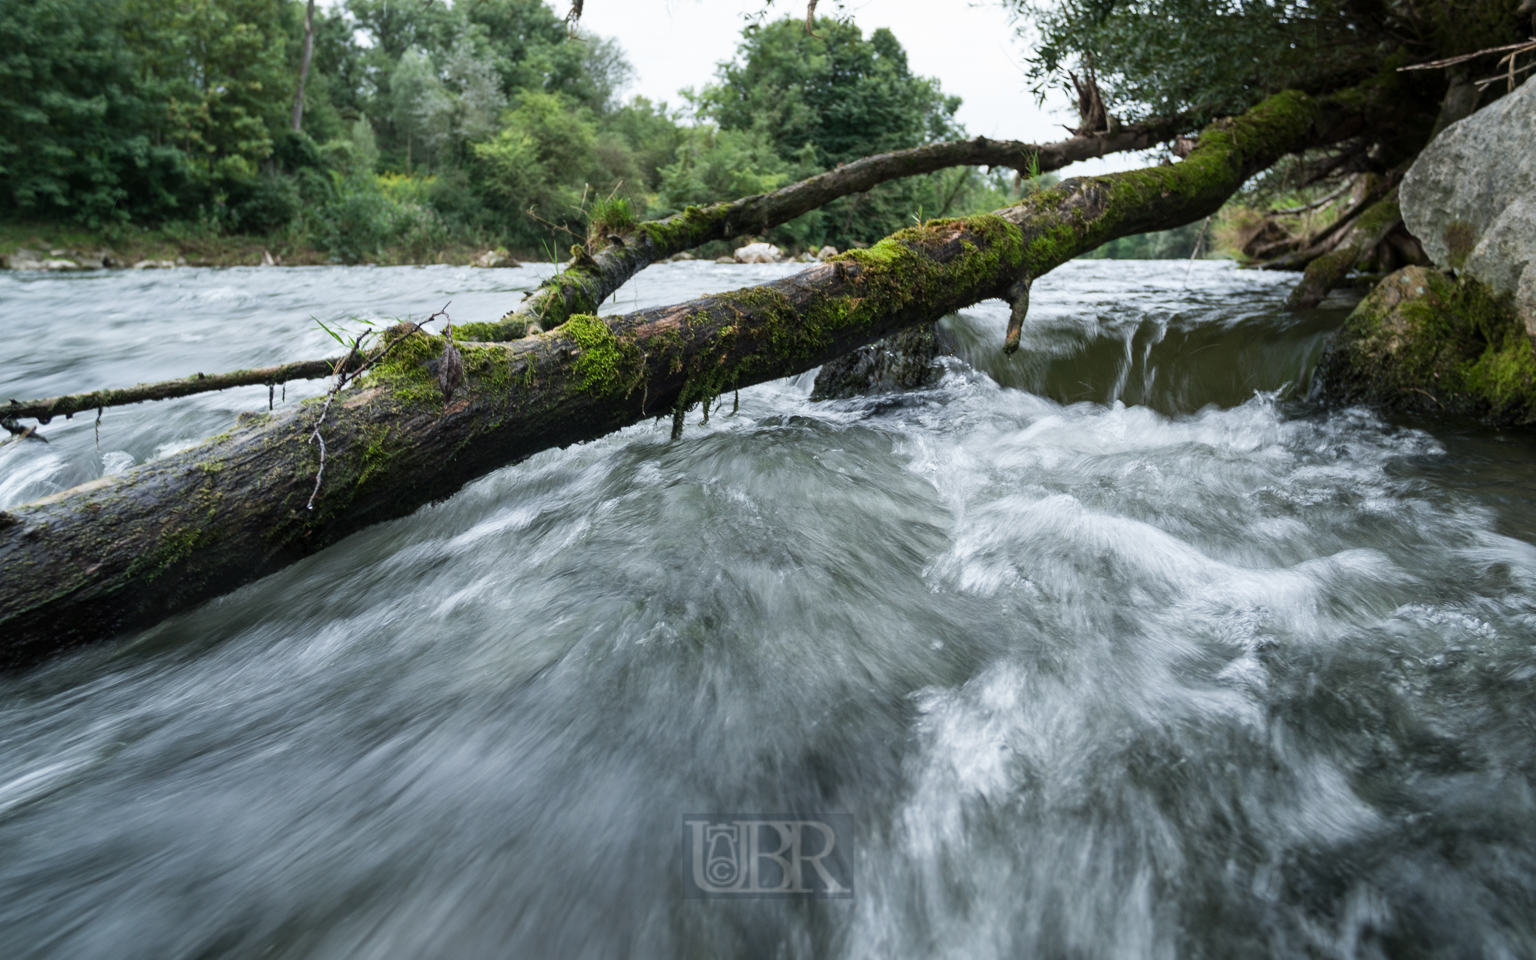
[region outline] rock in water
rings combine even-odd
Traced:
[[[521,266],[509,253],[505,248],[499,248],[494,250],[486,251],[472,261],[471,266],[482,268],[507,268]]]
[[[1496,292],[1514,295],[1516,310],[1530,335],[1536,339],[1536,83],[1527,82],[1493,104],[1446,128],[1422,152],[1405,177],[1399,193],[1405,226],[1420,240],[1426,253],[1440,267],[1474,277]]]
[[[812,400],[839,399],[857,396],[917,389],[937,381],[943,370],[935,361],[939,356],[953,353],[953,346],[948,334],[936,323],[907,329],[824,364],[814,381]]]
[[[1433,268],[1410,266],[1388,276],[1358,305],[1320,359],[1313,381],[1322,397],[1338,402],[1368,403],[1388,408],[1432,414],[1451,413],[1484,417],[1503,424],[1536,424],[1536,358],[1523,324],[1511,308],[1508,295],[1500,295],[1474,277],[1464,276],[1456,280]]]
[[[759,242],[745,245],[734,252],[734,262],[746,264],[767,263],[779,263],[785,259],[784,253],[774,245],[764,242]]]

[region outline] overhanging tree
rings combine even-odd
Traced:
[[[1342,142],[1289,157],[1264,179],[1260,199],[1306,188],[1346,194],[1337,218],[1312,234],[1293,234],[1283,219],[1272,218],[1259,229],[1268,242],[1254,254],[1267,268],[1307,271],[1288,303],[1293,309],[1314,306],[1352,270],[1371,266],[1384,272],[1404,262],[1428,262],[1403,226],[1396,204],[1396,183],[1434,133],[1504,92],[1491,75],[1497,56],[1479,56],[1530,36],[1530,5],[1519,0],[1112,0],[1006,0],[1038,37],[1031,73],[1040,91],[1070,73],[1079,93],[1088,84],[1104,106],[1102,125],[1153,115],[1183,114],[1199,119],[1237,112],[1278,89],[1294,88],[1316,93],[1350,88],[1385,70],[1405,68],[1395,110]],[[1438,63],[1430,70],[1413,70],[1413,65]]]

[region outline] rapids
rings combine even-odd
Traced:
[[[946,320],[960,346],[938,386],[906,394],[813,404],[808,375],[753,388],[672,443],[669,422],[649,423],[505,468],[434,504],[151,629],[0,679],[0,955],[9,958],[468,958],[1512,957],[1536,955],[1536,443],[1467,423],[1403,423],[1308,402],[1310,371],[1342,309],[1284,314],[1286,278],[1209,263],[1076,261],[1037,282],[1020,354],[1001,356],[1006,307],[989,302]],[[328,354],[336,346],[316,323],[448,309],[461,321],[499,316],[539,274],[437,267],[194,270],[0,276],[4,396],[21,399]],[[838,899],[692,899],[683,819],[698,814],[846,815],[854,896]],[[268,399],[254,388],[105,411],[54,422],[37,441],[0,447],[0,508],[192,445]],[[653,266],[604,309],[661,304],[782,275],[792,267]],[[324,387],[290,383],[288,404]]]

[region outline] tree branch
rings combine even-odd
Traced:
[[[762,232],[845,196],[864,192],[884,182],[958,166],[1008,167],[1024,173],[1054,171],[1075,162],[1120,152],[1147,149],[1177,137],[1188,126],[1188,118],[1178,116],[1123,126],[1117,130],[1041,145],[983,138],[938,143],[864,158],[769,193],[687,210],[662,220],[645,222],[595,254],[576,257],[566,270],[546,281],[522,306],[498,323],[464,324],[460,329],[466,339],[485,341],[513,340],[522,336],[531,322],[546,330],[555,328],[572,315],[597,312],[598,306],[644,267],[710,241]]]
[[[70,416],[83,410],[173,398],[249,385],[273,385],[291,380],[314,379],[331,376],[345,357],[335,357],[208,375],[199,373],[187,378],[141,384],[125,388],[104,390],[22,402],[12,399],[0,408],[0,421],[13,421],[17,418],[34,418],[45,425],[55,416]]]
[[[1125,126],[1119,130],[1042,145],[979,138],[939,143],[865,158],[769,193],[686,211],[663,220],[644,222],[593,256],[584,253],[564,271],[544,282],[522,307],[499,322],[458,324],[460,340],[497,342],[521,339],[532,325],[549,330],[577,312],[595,313],[599,305],[644,267],[710,241],[769,229],[846,195],[863,192],[885,181],[961,166],[997,166],[1029,171],[1049,172],[1082,160],[1151,147],[1178,136],[1186,118],[1174,117]],[[37,400],[15,401],[0,407],[0,422],[33,417],[46,424],[51,417],[90,409],[178,397],[242,386],[330,376],[338,358],[290,363],[282,366],[195,377]]]
[[[1308,263],[1302,280],[1289,294],[1286,305],[1288,310],[1300,310],[1317,306],[1331,290],[1341,285],[1344,278],[1402,222],[1395,185],[1387,194],[1360,213],[1347,228],[1339,234],[1333,247],[1329,252],[1317,256]]]

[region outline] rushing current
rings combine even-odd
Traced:
[[[0,957],[30,958],[932,958],[1529,957],[1536,953],[1536,444],[1464,422],[1405,423],[1309,401],[1310,370],[1343,310],[1283,313],[1288,278],[1206,263],[1077,261],[1038,282],[1020,354],[1001,355],[1006,307],[990,302],[946,320],[959,345],[937,386],[901,395],[812,403],[807,375],[752,388],[671,443],[668,423],[648,423],[496,471],[461,492],[156,627],[0,679]],[[23,398],[327,355],[336,347],[321,326],[448,310],[456,320],[491,319],[515,303],[541,273],[432,267],[195,270],[0,276],[1,398]],[[269,401],[255,388],[55,420],[37,440],[0,447],[0,506],[12,505],[185,448]],[[690,816],[835,821],[852,896],[701,899],[687,853]],[[653,266],[604,309],[664,304],[785,274],[793,267]],[[312,381],[277,395],[289,405],[324,388]]]

